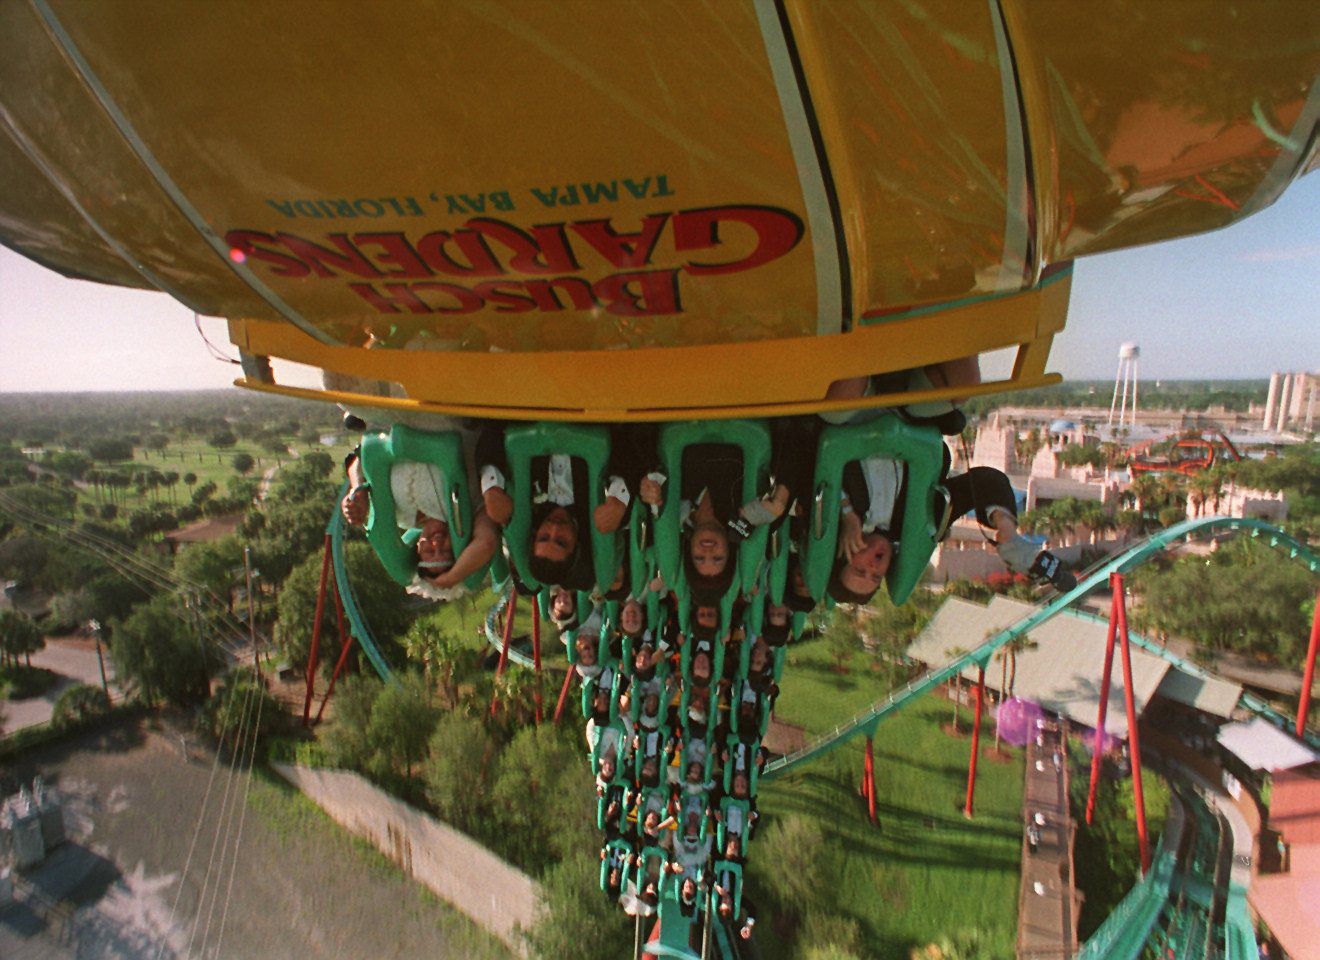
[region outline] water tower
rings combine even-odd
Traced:
[[[1127,342],[1120,345],[1118,370],[1116,374],[1113,397],[1108,422],[1109,427],[1115,426],[1115,413],[1117,409],[1117,428],[1122,429],[1127,416],[1129,383],[1131,388],[1131,415],[1127,422],[1128,427],[1135,426],[1137,399],[1139,346],[1133,342]]]

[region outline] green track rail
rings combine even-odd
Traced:
[[[332,561],[336,584],[351,631],[380,677],[387,682],[395,682],[396,678],[380,651],[373,634],[365,619],[348,575],[344,558],[343,543],[345,522],[337,505],[347,493],[348,484],[345,480],[336,499],[336,507],[327,526],[327,532],[331,537]]]

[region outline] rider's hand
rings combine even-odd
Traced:
[[[662,484],[648,476],[640,480],[639,491],[639,497],[643,503],[653,506],[662,506],[663,500]]]
[[[838,538],[839,542],[839,552],[847,560],[851,560],[854,554],[861,550],[865,545],[865,540],[860,519],[855,512],[850,511],[843,514],[841,518]]]
[[[362,486],[354,486],[345,496],[341,502],[341,511],[346,522],[352,526],[359,526],[365,523],[369,514],[370,503],[368,490]]]

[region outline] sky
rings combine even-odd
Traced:
[[[1127,340],[1139,343],[1141,378],[1262,378],[1277,370],[1320,369],[1320,172],[1298,180],[1274,206],[1225,230],[1077,261],[1067,328],[1055,339],[1049,368],[1071,379],[1110,379],[1116,374],[1118,347]],[[197,332],[192,313],[167,295],[67,280],[0,246],[0,392],[223,389],[239,374],[237,366],[214,359]],[[212,343],[228,356],[236,357],[223,318],[200,318],[201,328]],[[276,364],[276,382],[319,387],[314,371]],[[1000,372],[987,362],[987,374]]]

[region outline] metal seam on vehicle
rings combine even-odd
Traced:
[[[847,253],[837,212],[837,200],[831,205],[832,183],[827,183],[828,171],[826,158],[816,130],[808,92],[799,80],[795,53],[777,0],[754,0],[754,7],[779,100],[811,230],[817,294],[817,335],[839,333],[844,319],[852,313],[848,289]]]
[[[1029,166],[1022,110],[1023,106],[1013,52],[999,0],[988,0],[998,60],[1006,139],[1006,183],[1003,245],[997,286],[1000,290],[1021,288],[1025,279],[1029,282],[1034,277],[1035,265],[1028,262],[1030,239],[1026,214],[1030,184]],[[1010,257],[1016,257],[1020,267],[1016,272],[1010,268]]]
[[[274,310],[299,329],[320,342],[334,345],[336,341],[310,323],[271,290],[246,266],[230,258],[228,245],[212,228],[160,164],[94,72],[56,16],[46,0],[31,0],[32,4],[56,43],[107,114],[140,162],[144,165],[160,188],[168,195],[182,214],[237,276]],[[160,288],[184,302],[166,286]]]
[[[1251,196],[1239,211],[1243,218],[1262,209],[1275,200],[1289,181],[1300,172],[1301,165],[1305,163],[1309,141],[1305,137],[1320,121],[1320,78],[1312,86],[1302,109],[1287,138],[1290,147],[1281,147],[1280,153]],[[1276,139],[1270,136],[1271,131],[1257,125],[1266,137],[1277,143]],[[1258,104],[1253,104],[1254,109],[1259,109]]]

